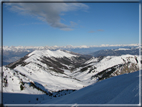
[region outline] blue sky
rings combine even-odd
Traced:
[[[86,45],[88,46],[106,44],[138,44],[139,42],[139,3],[63,3],[51,3],[37,4],[39,3],[33,4],[30,3],[26,4],[22,3],[22,4],[15,3],[9,4],[4,3],[3,6],[3,45],[6,46],[47,46],[45,45],[52,46],[56,45],[59,46],[63,46],[70,45],[77,46]]]

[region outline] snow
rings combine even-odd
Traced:
[[[120,50],[131,50],[127,48],[118,48],[120,49],[116,49],[115,51]]]
[[[34,51],[27,56],[29,56],[33,55],[40,56],[53,57],[57,58],[68,57],[73,57],[74,56],[75,57],[77,55],[70,54],[60,50],[53,51],[49,50],[36,50]]]
[[[98,58],[92,57],[91,59],[85,62],[85,64],[88,64],[93,62],[97,62],[98,60]]]
[[[15,67],[14,69],[10,69],[4,66],[3,69],[4,73],[4,77],[7,76],[8,86],[3,88],[4,96],[5,100],[7,99],[8,95],[18,98],[19,95],[24,96],[26,96],[22,98],[28,98],[28,96],[34,99],[35,98],[30,96],[31,95],[40,96],[44,96],[42,91],[40,91],[35,88],[29,86],[28,84],[31,82],[35,83],[39,87],[47,92],[56,92],[60,90],[64,90],[68,89],[73,90],[79,90],[78,93],[74,92],[75,94],[79,96],[70,96],[71,98],[71,102],[70,102],[68,98],[65,97],[66,98],[62,100],[67,100],[67,103],[73,103],[76,101],[81,104],[86,102],[87,103],[114,103],[118,101],[115,101],[120,98],[118,97],[123,97],[123,93],[117,92],[117,88],[121,90],[124,88],[126,89],[122,91],[127,93],[128,89],[128,87],[131,89],[131,84],[127,87],[128,86],[121,85],[118,88],[115,80],[115,78],[111,80],[115,82],[115,83],[101,82],[96,83],[98,79],[91,79],[91,77],[101,71],[113,66],[120,64],[124,64],[128,62],[134,63],[138,66],[136,59],[136,57],[139,63],[140,61],[140,56],[129,55],[115,56],[109,56],[105,57],[99,62],[98,63],[98,58],[93,58],[85,62],[86,66],[84,66],[84,67],[91,66],[91,67],[89,67],[85,70],[81,72],[80,70],[84,68],[82,67],[79,67],[75,69],[71,73],[69,69],[60,68],[64,71],[63,73],[55,72],[54,69],[50,69],[53,67],[50,67],[44,63],[40,61],[44,56],[49,57],[53,60],[57,62],[56,58],[61,58],[66,57],[70,59],[71,60],[73,60],[72,56],[73,57],[78,57],[77,55],[71,54],[68,52],[63,51],[59,50],[54,51],[48,50],[36,50],[29,54],[28,53],[28,58],[24,61],[29,63],[25,64],[27,65],[21,66],[20,64]],[[98,98],[101,98],[102,96],[98,94],[101,90],[103,94],[103,92],[108,91],[108,95],[114,92],[115,97],[110,95],[111,99],[107,100],[103,99],[103,102],[99,102],[95,96],[98,96]],[[49,102],[45,102],[43,103],[48,103],[51,101],[51,103],[64,103],[57,98],[51,99],[48,97],[46,98],[50,101]],[[86,96],[88,99],[90,94],[96,101],[93,100],[88,102],[84,101]],[[24,86],[24,90],[20,89],[21,82],[20,78],[22,81],[26,83]],[[135,84],[133,84],[134,88],[132,93],[134,93],[137,99],[137,94],[135,93],[138,89],[135,86]],[[71,69],[71,65],[67,65],[64,63],[60,63],[66,67]],[[88,73],[92,67],[95,71],[95,72]],[[123,80],[125,84],[125,81],[128,79],[124,78],[122,78],[117,81]],[[113,92],[111,92],[112,87],[117,87]],[[12,103],[16,102],[16,103],[20,100],[15,99]],[[10,101],[11,96],[6,103],[10,103]],[[132,83],[137,83],[134,78],[133,82]],[[129,95],[124,98],[132,97]],[[81,92],[85,94],[84,96],[82,96],[82,95]],[[20,75],[20,74],[20,73],[25,75],[26,76]],[[116,100],[115,100],[111,100],[115,98],[116,96]],[[24,99],[25,103],[28,101]],[[98,83],[104,84],[103,86]],[[108,81],[112,79],[107,79],[107,81]],[[88,92],[92,92],[94,94],[92,94]],[[35,102],[39,103],[39,100]],[[88,85],[92,85],[91,86],[87,87]],[[82,91],[80,90],[85,90],[86,89],[86,91]],[[59,97],[62,99],[64,97]],[[31,103],[31,100],[30,102],[27,103]],[[40,64],[41,66],[38,65]],[[17,71],[18,73],[15,72]]]
[[[96,83],[87,87],[83,88],[68,95],[58,98],[51,100],[43,101],[42,104],[139,104],[139,71],[136,72],[128,74],[126,74],[115,77],[110,78]]]
[[[69,48],[67,49],[72,48],[84,48],[99,47],[109,47],[113,46],[111,47],[116,46],[114,47],[121,46],[119,47],[128,46],[139,46],[139,44],[131,44],[123,45],[125,44],[121,45],[123,44],[111,45],[105,44],[107,45],[103,44],[99,46],[96,45],[92,46],[81,45],[83,46],[74,46],[70,45],[64,46],[3,46],[3,49],[6,50],[25,50],[32,49],[36,50],[41,49],[39,50],[48,49],[57,49],[61,48],[65,49]]]
[[[28,67],[22,67],[18,66],[14,69],[18,71],[19,71],[24,74],[30,79],[41,84],[47,89],[50,91],[58,91],[64,89],[79,89],[83,87],[83,84],[82,86],[81,82],[78,81],[71,78],[70,78],[64,74],[60,74],[54,73],[54,76],[52,72],[52,75],[49,70],[49,73],[47,69],[47,73],[45,70],[41,69],[36,70],[35,67],[33,70],[29,70],[26,68]],[[27,71],[29,71],[33,73],[29,73]],[[31,69],[33,68],[30,64],[31,68]],[[59,85],[60,83],[60,87]]]
[[[42,92],[37,90],[37,89],[30,88],[29,85],[24,85],[25,89],[23,90],[20,89],[21,82],[20,84],[21,80],[20,79],[21,77],[22,81],[27,82],[29,82],[27,78],[25,77],[23,77],[19,74],[15,74],[17,73],[13,70],[11,70],[5,67],[3,67],[4,71],[4,76],[3,77],[4,79],[6,75],[7,77],[8,86],[7,87],[3,87],[3,92],[8,93],[21,93],[36,94],[44,94]]]
[[[95,79],[91,79],[91,77],[99,72],[108,68],[119,64],[123,64],[129,62],[135,63],[138,67],[138,65],[135,59],[136,58],[137,58],[139,62],[139,56],[130,55],[114,56],[108,56],[104,58],[99,62],[98,61],[97,63],[98,59],[93,57],[93,58],[86,62],[86,64],[91,65],[94,69],[96,66],[95,72],[93,71],[90,73],[88,73],[91,68],[89,68],[83,72],[81,72],[79,71],[83,68],[81,67],[80,67],[71,72],[69,71],[71,70],[63,69],[64,73],[59,73],[55,72],[49,67],[45,64],[37,60],[40,57],[44,55],[47,55],[57,57],[64,57],[62,56],[70,57],[74,56],[74,55],[67,53],[64,52],[60,50],[55,51],[51,51],[47,50],[48,51],[42,50],[38,51],[35,51],[28,55],[31,56],[25,60],[30,62],[30,63],[24,66],[19,65],[17,66],[13,70],[7,69],[9,68],[4,67],[5,75],[4,73],[5,77],[7,75],[9,80],[7,81],[11,84],[9,84],[9,89],[8,87],[4,88],[4,92],[20,92],[19,83],[20,82],[19,78],[22,78],[24,82],[30,82],[30,81],[39,83],[40,84],[46,89],[49,91],[57,91],[65,89],[73,89],[77,90],[83,88],[81,87],[87,86],[93,83],[94,83],[98,81]],[[14,77],[13,74],[15,72],[14,70],[15,70],[25,75],[27,77],[22,77],[20,74],[19,77],[15,76]],[[27,91],[23,90],[22,93],[29,93],[29,91]],[[12,79],[12,75],[14,80],[14,82],[10,80]],[[42,65],[42,67],[38,66],[38,64]],[[69,68],[71,66],[65,65]],[[32,92],[35,93],[39,93],[37,92]],[[11,74],[7,73],[10,72]],[[59,55],[57,54],[60,53]],[[11,78],[8,77],[10,77],[11,75]]]
[[[74,57],[78,57],[76,55],[70,54],[70,53],[59,50],[54,51],[48,50],[36,50],[34,51],[28,55],[30,57],[24,61],[29,62],[37,62],[38,60],[39,59],[43,57],[44,56],[48,57],[61,58],[65,57],[69,58]]]
[[[114,56],[108,56],[104,58],[98,63],[93,63],[89,64],[92,65],[96,67],[96,71],[98,72],[106,69],[119,64],[124,64],[128,62],[137,63],[135,59],[136,56],[137,60],[139,56],[137,55],[133,56],[135,55],[131,55],[127,54],[128,55]]]
[[[97,58],[93,58],[89,60],[86,62],[85,63],[89,65],[93,68],[97,68],[95,69],[94,69],[90,72],[92,73],[88,73],[91,68],[89,68],[83,72],[80,73],[80,70],[83,68],[81,67],[77,69],[75,69],[77,70],[73,72],[72,76],[80,80],[84,83],[84,86],[90,85],[92,83],[97,81],[95,79],[91,79],[92,76],[95,75],[100,72],[107,69],[109,70],[109,68],[110,68],[117,65],[121,64],[125,64],[129,62],[135,64],[135,67],[136,65],[138,69],[139,67],[139,63],[138,64],[136,60],[135,59],[135,57],[138,61],[139,62],[140,62],[140,56],[136,55],[123,55],[119,56],[109,56],[105,57],[99,62],[97,62]],[[116,76],[115,74],[114,76]],[[118,69],[119,71],[119,68]]]
[[[5,106],[12,106],[12,104],[16,104],[12,107],[20,106],[18,107],[24,106],[24,103],[26,107],[28,103],[29,104],[37,104],[42,102],[43,100],[48,99],[49,99],[49,96],[48,96],[44,94],[30,94],[16,93],[3,93],[4,98],[3,96],[3,102]],[[19,105],[17,104],[21,104],[21,106]],[[9,105],[8,105],[7,104],[11,104]]]

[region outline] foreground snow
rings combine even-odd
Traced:
[[[111,78],[101,81],[89,86],[74,92],[72,94],[57,98],[55,98],[51,100],[48,100],[41,103],[44,104],[139,104],[139,71],[136,72],[122,75]]]

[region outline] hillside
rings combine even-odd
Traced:
[[[42,97],[44,96],[44,98],[51,99],[69,94],[77,90],[79,90],[85,87],[105,79],[123,74],[128,73],[134,72],[138,70],[139,70],[139,64],[141,64],[141,61],[140,56],[134,55],[111,56],[103,57],[92,57],[88,55],[83,55],[75,53],[69,51],[57,50],[52,51],[50,50],[37,50],[28,54],[22,58],[14,62],[9,64],[10,65],[3,66],[3,81],[4,103],[30,103],[28,104],[38,103],[42,101]],[[19,101],[18,96],[22,96],[26,97],[26,99],[21,101]],[[15,99],[10,100],[13,96]],[[34,96],[38,98],[36,101]],[[33,98],[35,101],[31,100],[29,100]],[[10,95],[11,97],[8,96]]]
[[[111,78],[98,82],[89,86],[74,92],[72,94],[64,96],[59,98],[55,98],[51,100],[44,101],[41,103],[46,104],[75,104],[76,106],[80,104],[135,104],[139,104],[139,71],[136,72],[128,74],[126,74]],[[136,106],[138,105],[134,105]]]

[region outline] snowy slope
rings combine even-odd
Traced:
[[[46,91],[53,92],[66,89],[70,89],[77,90],[85,86],[87,86],[93,83],[99,81],[97,80],[101,78],[101,80],[112,76],[116,76],[123,73],[120,72],[126,67],[122,66],[123,65],[127,65],[128,71],[122,72],[125,73],[133,72],[139,69],[139,64],[140,60],[139,56],[130,55],[114,56],[109,56],[102,58],[97,58],[93,57],[90,59],[85,61],[83,57],[84,65],[81,61],[79,65],[79,59],[81,59],[82,58],[78,56],[80,55],[71,54],[70,52],[67,52],[59,50],[54,51],[48,50],[36,50],[26,56],[22,59],[9,65],[2,70],[6,71],[4,72],[4,76],[10,76],[6,79],[10,79],[10,80],[7,81],[11,81],[11,80],[10,75],[6,72],[14,73],[14,71],[16,75],[20,74],[24,75],[20,75],[19,79],[21,79],[25,82],[31,82],[40,84],[45,91],[46,88]],[[9,91],[8,88],[4,88],[4,92],[11,92],[11,87]],[[131,67],[136,68],[131,70]],[[8,85],[12,84],[10,86],[15,85],[11,83]],[[107,73],[107,77],[105,76]],[[17,90],[16,88],[14,91]],[[23,92],[26,90],[22,91]]]
[[[121,56],[108,56],[104,58],[98,63],[95,64],[93,63],[94,66],[96,66],[96,72],[99,71],[101,71],[112,66],[120,64],[124,64],[129,62],[134,63],[136,63],[138,67],[138,65],[136,59],[134,58],[138,58],[139,60],[139,56],[137,55],[138,56],[130,55],[123,55]]]
[[[41,102],[44,104],[139,104],[139,71],[136,72],[128,74],[126,74],[119,76],[107,79],[96,83],[84,88],[74,92],[69,95],[68,95],[58,98]]]
[[[141,60],[140,61],[140,56],[134,55],[136,56],[132,55],[124,55],[120,56],[109,56],[105,57],[100,60],[99,58],[94,58],[94,57],[84,63],[88,65],[82,68],[78,68],[77,71],[75,71],[72,75],[72,76],[76,76],[74,77],[80,80],[83,81],[88,84],[90,83],[90,84],[97,79],[97,80],[101,78],[101,80],[109,77],[115,76],[126,73],[133,72],[139,70],[139,63]]]
[[[20,59],[8,65],[3,67],[3,81],[4,81],[3,85],[4,99],[8,99],[7,98],[10,92],[12,96],[18,96],[21,94],[24,96],[29,97],[30,95],[37,96],[43,95],[47,94],[49,96],[46,98],[50,99],[54,97],[65,95],[72,92],[72,91],[77,90],[95,83],[101,80],[115,76],[136,71],[139,69],[139,64],[141,61],[140,56],[134,55],[111,56],[103,57],[91,57],[86,55],[82,55],[74,53],[67,51],[58,50],[54,51],[48,50],[36,50]],[[18,104],[18,100],[15,99],[14,102]],[[28,99],[22,103],[26,103]],[[7,103],[14,103],[12,102],[4,102]],[[36,101],[42,101],[40,100],[42,99],[38,100]],[[31,100],[30,102],[27,103],[31,103]]]
[[[63,58],[61,57],[75,57],[77,56],[72,54],[59,50],[54,51],[48,50],[41,50],[43,51],[39,50],[36,50],[34,51],[27,56],[33,56],[29,58],[32,58],[30,59],[40,57],[42,56],[51,57]]]
[[[35,88],[30,87],[30,85],[27,85],[31,82],[33,81],[25,76],[22,76],[20,73],[22,72],[18,73],[13,70],[8,69],[10,68],[3,67],[4,72],[3,75],[4,82],[3,85],[3,92],[14,93],[21,93],[36,94],[44,94],[44,93],[40,91]],[[25,87],[23,88],[25,89],[21,90],[21,86]]]
[[[51,93],[54,92],[70,89],[71,90],[75,90],[79,89],[83,87],[83,83],[73,77],[69,75],[66,75],[70,73],[70,68],[71,66],[63,62],[71,62],[73,57],[79,57],[76,55],[68,53],[70,52],[66,52],[59,50],[55,51],[45,50],[39,51],[35,51],[27,55],[23,58],[15,62],[3,67],[3,73],[5,81],[3,88],[3,92],[21,93],[32,94],[43,94],[40,90]],[[36,86],[37,87],[41,89],[39,90],[36,88],[35,87],[35,91],[30,91],[32,90],[30,86],[32,84]],[[22,91],[21,88],[21,84],[24,88]],[[62,67],[64,68],[59,68],[59,66]],[[67,69],[62,69],[65,68]]]

